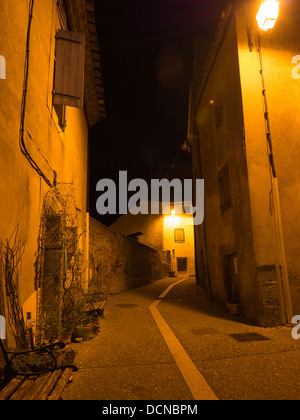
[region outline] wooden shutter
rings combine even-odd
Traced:
[[[179,229],[174,229],[175,243],[185,243],[185,232],[183,228],[177,228]]]
[[[53,103],[56,105],[62,105],[80,108],[83,108],[84,90],[84,72],[85,50],[85,36],[81,34],[67,31],[59,30],[56,36],[56,60],[54,80]]]

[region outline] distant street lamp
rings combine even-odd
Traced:
[[[262,3],[262,4],[257,14],[256,18],[258,25],[261,30],[266,31],[273,29],[275,25],[279,15],[279,1],[273,0],[267,0]]]

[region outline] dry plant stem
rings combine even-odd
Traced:
[[[7,319],[9,327],[14,337],[17,347],[22,348],[27,348],[27,340],[25,324],[23,316],[23,312],[20,303],[19,292],[20,270],[21,261],[25,248],[25,243],[18,239],[19,227],[17,224],[10,238],[5,241],[0,240],[0,262],[4,280],[4,285],[6,297],[7,313]],[[4,311],[4,302],[0,302],[3,307]]]

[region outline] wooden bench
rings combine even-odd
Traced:
[[[76,366],[71,365],[57,366],[57,361],[53,351],[65,348],[65,343],[60,342],[30,351],[14,352],[10,352],[6,350],[2,340],[0,340],[0,368],[4,368],[5,372],[5,381],[6,385],[0,392],[0,400],[59,400],[65,387],[69,381],[73,372],[78,370]],[[51,358],[53,362],[50,368],[43,371],[31,373],[23,373],[16,371],[13,367],[13,359],[19,355],[23,355],[38,352],[46,352]]]

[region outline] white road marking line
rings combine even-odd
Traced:
[[[187,279],[186,277],[171,285],[150,305],[149,309],[171,353],[192,395],[195,400],[218,400],[218,399],[202,375],[192,361],[173,332],[168,325],[158,310],[157,306],[173,287]]]

